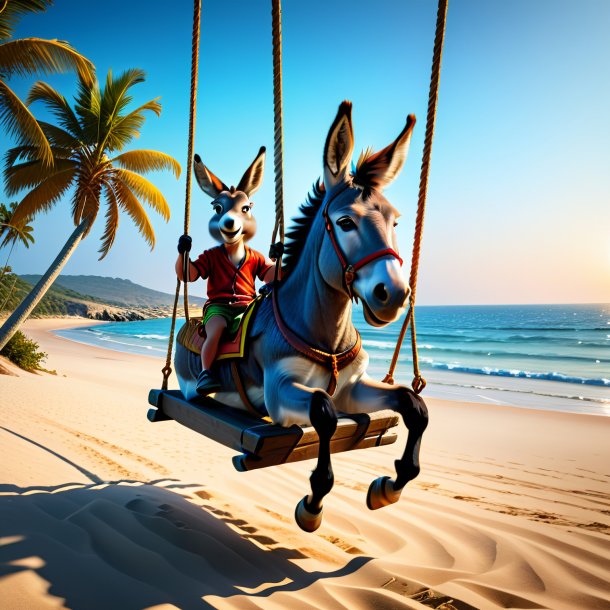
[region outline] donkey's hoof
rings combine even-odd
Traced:
[[[394,490],[394,480],[387,476],[376,478],[373,482],[372,482],[368,490],[366,503],[368,508],[371,510],[375,510],[394,503],[397,502],[400,497],[402,489],[398,490]]]
[[[322,507],[318,513],[314,513],[307,509],[306,505],[307,499],[306,495],[297,505],[295,511],[295,519],[300,528],[305,531],[311,533],[318,529],[322,521],[323,511]]]

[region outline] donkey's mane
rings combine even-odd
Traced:
[[[312,190],[308,195],[306,201],[299,207],[299,215],[292,219],[292,225],[286,235],[289,241],[285,245],[283,266],[282,267],[284,273],[288,273],[295,267],[304,248],[306,240],[308,236],[315,217],[320,208],[325,196],[325,186],[321,179],[320,179],[312,185]]]

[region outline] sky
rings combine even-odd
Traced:
[[[610,3],[606,0],[450,0],[417,293],[419,305],[610,302],[610,36]],[[402,213],[397,233],[408,276],[424,136],[436,11],[434,0],[283,1],[284,159],[286,226],[322,170],[323,143],[341,100],[351,99],[356,142],[355,159],[363,147],[383,148],[402,131],[407,113],[418,117],[406,167],[384,194]],[[203,0],[195,151],[226,184],[236,184],[263,144],[268,150],[265,183],[254,199],[259,232],[249,245],[267,253],[274,221],[272,60],[270,0]],[[115,73],[134,67],[145,69],[147,80],[133,89],[135,105],[161,95],[162,117],[151,115],[131,148],[157,149],[175,157],[186,169],[192,14],[191,0],[129,0],[58,0],[46,13],[29,15],[21,20],[15,36],[65,39],[94,63],[102,82],[109,68]],[[173,216],[168,224],[150,210],[158,242],[152,253],[126,216],[121,221],[115,246],[103,261],[98,261],[104,215],[67,264],[64,273],[121,277],[164,292],[174,292],[176,243],[184,228],[185,173],[177,180],[167,172],[148,175],[169,200]],[[43,273],[72,231],[69,197],[33,222],[36,242],[29,250],[17,246],[9,261],[16,273]],[[195,254],[215,245],[207,230],[211,200],[193,183],[190,231]],[[74,74],[43,77],[71,100],[75,87]],[[11,87],[24,98],[37,77],[10,80]],[[0,156],[12,145],[6,134],[0,132]],[[31,106],[36,117],[47,118],[41,105]],[[205,295],[202,281],[190,292]],[[12,201],[7,196],[0,183],[0,201]],[[0,265],[6,260],[7,250],[0,251]]]

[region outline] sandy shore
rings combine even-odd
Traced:
[[[610,418],[430,400],[431,423],[422,443],[422,475],[406,489],[399,504],[372,513],[365,506],[366,489],[373,477],[393,473],[393,462],[404,445],[406,434],[402,430],[395,445],[334,456],[336,484],[325,505],[325,522],[315,535],[302,533],[291,518],[296,504],[307,491],[311,461],[246,473],[234,472],[230,458],[233,452],[173,422],[150,424],[146,419],[148,388],[161,386],[160,360],[81,345],[52,335],[48,329],[78,325],[75,320],[32,320],[25,330],[49,355],[46,366],[59,374],[0,376],[0,607],[5,608],[262,608],[283,609],[504,608],[610,608]]]

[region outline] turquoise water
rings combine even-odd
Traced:
[[[485,402],[603,414],[610,414],[610,305],[531,305],[527,306],[459,306],[417,307],[416,312],[418,350],[421,370],[430,384],[426,391],[429,395]],[[73,340],[117,350],[162,357],[166,355],[170,324],[169,318],[137,322],[111,323],[78,329],[58,331],[60,335]],[[365,324],[360,308],[354,312],[354,322],[362,334],[363,344],[370,357],[370,375],[381,378],[387,371],[400,327],[400,321],[380,330]],[[410,340],[406,338],[396,376],[398,380],[409,381],[411,377]]]

